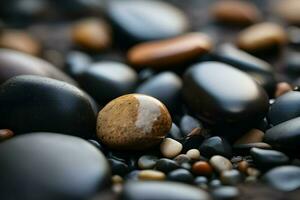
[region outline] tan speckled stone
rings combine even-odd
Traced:
[[[166,177],[166,175],[162,172],[154,170],[142,170],[139,174],[138,176],[140,180],[164,180]]]
[[[280,26],[276,24],[268,22],[264,22],[266,23],[261,23],[253,25],[239,33],[237,40],[237,43],[238,47],[244,50],[249,52],[253,52],[265,50],[268,50],[273,47],[279,47],[287,43],[287,35],[284,29]]]
[[[146,95],[136,94],[129,94],[117,98],[108,103],[98,114],[97,123],[97,135],[100,140],[109,147],[115,149],[137,150],[146,149],[161,142],[170,129],[172,124],[172,119],[166,107],[161,102],[154,98]]]
[[[200,33],[190,33],[188,34],[169,39],[164,39],[164,40],[148,42],[136,45],[130,49],[127,56],[130,63],[137,67],[144,67],[159,68],[181,64],[196,58],[210,51],[211,51],[213,45],[210,37],[204,34]]]
[[[75,24],[72,29],[72,36],[74,43],[81,47],[94,51],[100,51],[106,49],[110,46],[112,42],[111,33],[111,29],[108,24],[104,21],[100,19],[94,18],[88,18],[80,21],[76,23]]]

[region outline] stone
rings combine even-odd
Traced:
[[[137,73],[131,68],[125,64],[113,61],[104,61],[98,62],[93,64],[86,69],[79,77],[79,81],[82,88],[86,91],[100,103],[105,104],[113,99],[123,95],[131,93],[134,89],[135,85],[137,84],[138,78]],[[106,88],[110,88],[109,90]]]
[[[73,200],[71,199],[86,199],[109,187],[111,178],[109,166],[103,154],[90,143],[80,138],[76,137],[53,133],[40,132],[38,133],[29,133],[25,135],[15,137],[0,144],[1,178],[0,183],[1,189],[0,193],[2,199],[30,199],[35,200],[42,199],[46,200],[59,199]]]
[[[126,165],[125,160],[123,160],[115,158],[109,158],[108,161],[109,161],[113,176],[114,175],[118,175],[123,176],[129,172],[129,168],[127,164]]]
[[[209,163],[205,161],[198,161],[194,163],[192,167],[192,172],[197,175],[210,177],[213,173],[213,169]]]
[[[289,23],[299,25],[300,23],[300,6],[298,1],[296,0],[287,0],[283,3],[284,2],[278,2],[275,7],[275,10],[278,15]]]
[[[41,52],[41,45],[38,40],[26,32],[20,30],[16,30],[10,29],[12,30],[5,30],[1,32],[0,39],[0,48],[5,48],[14,50],[33,55],[39,55]]]
[[[213,136],[215,137],[211,137],[203,141],[203,142],[200,146],[200,150],[203,156],[210,158],[211,157],[215,155],[221,155],[231,159],[232,155],[232,150],[230,145],[225,139],[218,136]]]
[[[242,182],[243,179],[241,174],[238,170],[234,169],[230,170],[228,170],[221,173],[220,178],[221,182],[225,185],[236,185]]]
[[[13,131],[12,131],[8,129],[0,129],[0,142],[1,142],[8,139],[12,138],[14,135]]]
[[[299,117],[292,119],[274,126],[266,131],[264,138],[264,141],[272,146],[272,147],[291,151],[298,152],[300,143],[300,117]]]
[[[164,103],[170,111],[172,113],[178,113],[180,109],[179,108],[181,104],[181,97],[182,81],[180,77],[173,72],[169,71],[165,71],[157,74],[146,81],[140,84],[136,89],[136,93],[138,93],[148,95],[153,97],[156,98]]]
[[[191,150],[187,151],[186,155],[192,160],[194,161],[199,160],[200,160],[200,151],[197,149],[189,149]]]
[[[213,45],[211,39],[207,35],[200,33],[191,33],[184,35],[173,38],[150,42],[142,43],[132,47],[129,51],[127,55],[128,61],[134,66],[138,68],[144,67],[148,67],[158,69],[170,67],[186,63],[195,59],[211,51]]]
[[[173,159],[175,161],[176,161],[177,164],[182,165],[182,164],[191,162],[191,160],[187,155],[183,154],[180,154]]]
[[[140,171],[138,176],[140,180],[164,180],[166,177],[166,175],[162,172],[154,170],[143,170],[141,171]]]
[[[146,149],[158,144],[161,142],[170,129],[172,124],[172,120],[166,107],[161,102],[154,98],[149,96],[138,94],[129,94],[117,98],[108,103],[98,114],[97,123],[97,135],[100,140],[109,147],[114,149],[137,150]]]
[[[75,81],[67,75],[61,71],[51,64],[39,58],[20,52],[12,50],[6,49],[0,49],[0,84],[15,76],[22,75],[34,75],[47,77],[67,82],[74,85],[77,85]]]
[[[177,156],[181,151],[183,147],[182,148],[182,144],[175,140],[170,138],[165,138],[160,145],[160,150],[163,156],[167,158],[173,158]]]
[[[249,155],[249,150],[250,152],[251,148],[252,148],[256,147],[254,148],[267,149],[272,149],[272,146],[271,145],[264,142],[259,142],[255,143],[239,144],[234,144],[233,146],[234,152],[236,152],[240,154],[241,155]]]
[[[264,90],[252,79],[245,73],[226,64],[218,62],[203,62],[194,65],[187,70],[184,76],[183,85],[183,92],[184,98],[189,106],[196,112],[198,117],[204,121],[217,127],[221,130],[225,128],[234,129],[240,128],[244,129],[254,124],[263,119],[268,109],[268,98]]]
[[[186,114],[182,116],[180,120],[180,128],[183,134],[186,136],[191,133],[194,129],[198,128],[202,128],[202,124],[195,118],[189,115]]]
[[[250,2],[248,2],[233,0],[225,1],[219,1],[212,6],[212,14],[213,16],[217,21],[229,24],[238,25],[247,25],[252,24],[258,22],[261,18],[261,14],[257,7],[253,4]]]
[[[251,26],[240,32],[237,38],[237,42],[236,42],[238,47],[248,52],[257,52],[261,51],[268,50],[275,47],[280,47],[287,43],[287,35],[285,31],[281,26],[274,23],[268,22],[262,22],[264,23],[259,23]]]
[[[56,132],[87,138],[95,136],[96,113],[95,102],[86,93],[76,87],[65,82],[60,81],[44,77],[27,75],[19,76],[10,79],[0,86],[0,128],[7,128],[12,130],[16,135],[42,131],[51,132]]]
[[[246,133],[236,141],[235,142],[236,145],[242,144],[257,143],[258,143],[263,141],[264,134],[265,133],[258,129],[252,129]]]
[[[256,148],[252,148],[250,151],[250,155],[252,156],[255,166],[259,169],[266,171],[270,169],[278,166],[285,165],[289,163],[289,157],[283,153],[279,151],[273,150],[269,150]]]
[[[78,78],[92,63],[92,58],[88,55],[82,52],[78,51],[71,51],[66,55],[65,62],[65,71],[71,76],[75,78]]]
[[[274,126],[286,121],[296,118],[300,116],[300,92],[296,91],[290,91],[281,96],[277,98],[273,104],[270,107],[268,114],[268,119],[270,123]]]
[[[186,183],[193,183],[194,179],[193,175],[187,170],[185,169],[177,169],[173,171],[172,171],[167,175],[167,179],[171,181],[181,182]]]
[[[240,198],[240,193],[238,189],[238,188],[231,186],[223,186],[218,188],[217,188],[212,191],[212,195],[215,200],[233,200],[238,199],[239,196]]]
[[[220,173],[228,170],[231,170],[233,167],[231,163],[228,159],[224,157],[219,155],[216,155],[211,158],[210,158],[209,162],[212,167],[218,172]]]
[[[157,160],[158,162],[158,157],[150,155],[144,155],[140,157],[138,161],[138,164],[139,168],[144,169],[151,169],[155,167]]]
[[[174,161],[170,159],[164,158],[160,158],[162,159],[159,159],[156,163],[155,169],[161,171],[165,173],[167,173],[174,170],[179,168],[179,165]]]
[[[171,182],[166,181],[164,182],[153,181],[149,182],[143,181],[138,182],[129,182],[125,184],[123,191],[120,196],[120,200],[141,200],[139,199],[148,200],[157,200],[166,199],[179,200],[183,199],[196,200],[211,200],[210,195],[204,190],[200,189],[196,187],[181,183]]]
[[[237,166],[237,169],[241,172],[245,174],[247,173],[247,169],[249,168],[249,164],[248,161],[244,160],[240,162],[239,162]]]
[[[72,39],[75,44],[85,49],[87,49],[93,51],[101,51],[106,49],[110,47],[112,42],[111,33],[112,32],[110,27],[109,26],[104,20],[96,18],[84,18],[74,24],[71,29],[72,35]]]
[[[181,132],[177,125],[174,123],[172,123],[172,125],[171,129],[167,135],[167,137],[169,137],[176,140],[180,140],[184,137]]]
[[[166,2],[158,1],[135,0],[115,1],[108,1],[108,6],[106,12],[117,34],[120,38],[121,42],[127,41],[126,42],[125,46],[131,45],[140,42],[160,39],[172,37],[183,33],[187,30],[189,26],[188,21],[185,15],[180,10]]]
[[[288,165],[284,166],[282,166],[274,168],[266,173],[262,178],[262,182],[263,181],[269,185],[279,190],[286,192],[290,192],[300,188],[300,167]]]

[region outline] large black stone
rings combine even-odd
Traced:
[[[26,135],[18,136],[0,144],[0,177],[0,193],[1,199],[48,200],[73,200],[86,199],[110,185],[110,171],[109,166],[104,156],[98,149],[88,142],[76,137],[53,133],[31,133]]]
[[[185,15],[181,11],[169,4],[164,2],[158,1],[136,0],[124,0],[120,1],[116,0],[111,0],[108,5],[107,14],[115,28],[117,33],[122,40],[121,42],[126,41],[127,44],[131,44],[139,42],[167,38],[181,34],[186,31],[188,27],[188,23]]]
[[[0,86],[0,128],[7,128],[12,130],[17,134],[22,134],[30,132],[37,132],[41,131],[52,132],[56,132],[88,138],[95,134],[96,115],[95,104],[93,100],[85,93],[81,90],[67,83],[48,78],[28,75],[13,77]]]
[[[189,68],[184,75],[183,94],[187,103],[196,114],[205,122],[218,127],[238,129],[236,128],[247,128],[263,119],[268,109],[268,97],[264,90],[250,77],[245,73],[226,64],[215,62],[202,62],[204,63],[197,64]]]

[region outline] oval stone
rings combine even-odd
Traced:
[[[43,77],[27,75],[13,77],[0,86],[0,128],[8,128],[12,130],[17,134],[22,134],[30,132],[35,132],[42,131],[63,133],[87,138],[96,133],[95,132],[96,116],[95,103],[86,93],[76,87],[61,81]]]
[[[136,73],[133,69],[126,65],[122,63],[111,61],[107,61],[103,62],[99,62],[93,64],[84,71],[79,77],[80,83],[83,89],[86,91],[100,103],[106,103],[109,101],[122,95],[130,93],[134,89],[136,82],[137,84],[138,77]]]
[[[291,91],[277,98],[273,104],[272,104],[268,113],[268,118],[269,122],[273,125],[276,125],[289,120],[300,116],[300,92],[296,91]]]
[[[273,187],[277,189],[282,191],[289,192],[300,188],[300,167],[288,165],[284,166],[277,167],[267,172],[262,178],[263,181]]]
[[[300,143],[300,117],[296,117],[298,118],[295,118],[279,124],[267,130],[264,137],[264,141],[274,147],[282,149],[289,150],[297,152],[299,151]]]
[[[148,182],[142,181],[144,182],[129,182],[125,184],[123,191],[121,194],[121,200],[141,200],[139,199],[148,200],[157,200],[166,199],[179,200],[183,199],[196,200],[211,200],[210,195],[205,191],[196,187],[180,183],[170,182],[164,181],[166,182],[160,182],[154,181]]]
[[[76,137],[53,133],[31,133],[13,138],[0,144],[0,174],[1,178],[0,183],[1,188],[0,193],[2,199],[24,199],[41,200],[64,199],[68,200],[79,199],[86,199],[100,191],[106,188],[110,185],[110,170],[107,162],[103,154],[96,148],[88,142]]]
[[[196,64],[188,69],[184,76],[183,93],[185,99],[188,104],[199,117],[208,123],[221,127],[247,127],[263,119],[268,109],[268,98],[265,92],[256,82],[243,72],[228,65],[217,62],[202,62],[204,63]]]
[[[188,22],[186,16],[178,9],[167,3],[159,1],[133,0],[126,0],[118,1],[114,0],[109,2],[107,10],[107,14],[115,28],[118,35],[122,36],[122,42],[124,40],[130,44],[139,42],[144,41],[166,38],[181,34],[187,30],[188,26]]]
[[[0,84],[12,77],[20,75],[35,75],[47,77],[67,82],[76,86],[76,82],[68,76],[51,64],[39,58],[20,52],[12,50],[4,49],[0,49]]]

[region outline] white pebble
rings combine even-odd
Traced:
[[[200,160],[200,151],[197,149],[189,149],[191,150],[187,151],[186,155],[192,160]]]
[[[175,140],[170,138],[165,138],[162,142],[160,146],[160,150],[163,156],[167,158],[173,158],[181,153],[183,147],[182,144]]]

